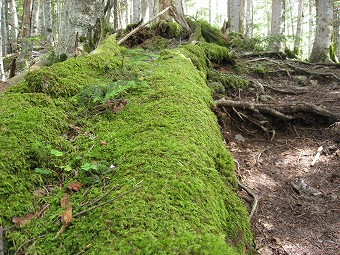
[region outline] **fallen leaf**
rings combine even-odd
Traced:
[[[33,196],[37,198],[38,197],[43,197],[46,193],[47,192],[43,189],[39,189],[34,191],[33,192]]]
[[[25,216],[21,217],[14,217],[12,218],[12,222],[17,226],[21,226],[25,225],[28,221],[32,219],[34,215],[34,213],[30,213]]]
[[[65,227],[69,225],[72,220],[72,207],[70,199],[70,195],[66,193],[64,193],[62,198],[61,199],[61,206],[64,210],[61,217],[61,221],[63,225]]]
[[[109,144],[105,141],[102,141],[101,140],[100,145],[106,145]]]
[[[77,192],[78,191],[79,191],[82,186],[82,184],[77,182],[76,182],[69,184],[67,188],[68,190]]]

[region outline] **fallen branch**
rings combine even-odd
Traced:
[[[251,220],[257,208],[258,204],[258,200],[259,200],[257,195],[249,188],[245,185],[240,182],[238,182],[238,186],[242,189],[246,191],[246,193],[254,199],[251,211],[249,215],[249,219]]]
[[[132,189],[113,198],[106,201],[106,202],[96,205],[78,213],[73,215],[73,218],[75,218],[82,215],[99,207],[103,206],[112,202],[124,196],[137,190],[142,188],[142,186],[138,186],[138,187]]]
[[[107,196],[108,195],[113,191],[115,190],[119,190],[122,186],[115,186],[113,187],[106,192],[103,196],[99,197],[99,198],[88,205],[86,206],[90,206],[89,207],[97,203]]]
[[[42,235],[32,239],[30,239],[21,244],[15,252],[14,255],[17,255],[22,253],[19,253],[23,246],[29,243],[37,240],[46,236],[48,234],[43,234],[45,235]]]
[[[120,45],[124,42],[131,36],[139,31],[147,25],[153,21],[157,18],[162,15],[168,11],[173,7],[171,6],[169,6],[148,21],[144,23],[143,23],[131,31],[126,35],[118,41],[118,45]]]

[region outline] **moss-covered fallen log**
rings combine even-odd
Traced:
[[[71,68],[69,74],[59,71],[78,60],[70,60],[38,71],[23,83],[0,97],[1,135],[0,145],[1,157],[0,172],[5,173],[0,186],[1,216],[0,224],[6,229],[14,217],[22,217],[34,212],[34,217],[17,228],[11,228],[5,231],[6,252],[12,253],[17,250],[31,254],[78,254],[85,251],[89,254],[240,254],[251,253],[252,240],[247,211],[235,193],[237,185],[232,159],[224,147],[216,118],[210,109],[213,103],[209,89],[205,84],[205,70],[198,71],[186,52],[195,52],[191,49],[166,50],[160,57],[140,52],[129,51],[98,54],[111,68],[104,73],[98,69],[97,60],[93,66],[85,58],[79,59],[81,67],[87,69],[79,75],[89,74],[87,85],[83,75],[80,83],[69,88],[66,81],[74,83],[77,79],[76,72]],[[55,238],[61,226],[59,218],[63,211],[59,203],[67,185],[81,182],[82,190],[70,192],[72,208],[75,214],[84,210],[108,190],[116,186],[121,187],[102,198],[104,202],[132,189],[140,184],[142,188],[73,219],[65,231]],[[206,57],[203,49],[196,45],[195,51]],[[62,86],[61,93],[56,93],[58,84]],[[24,109],[19,113],[15,108],[20,106]],[[117,46],[110,40],[110,48]],[[207,63],[205,59],[199,63]]]

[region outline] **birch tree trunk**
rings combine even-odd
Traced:
[[[101,25],[103,21],[104,17],[104,8],[102,0],[84,0],[80,1],[74,0],[66,0],[63,9],[64,15],[62,16],[60,37],[59,38],[57,48],[57,55],[65,54],[69,56],[74,54],[80,37],[85,38],[88,45],[91,48],[97,46],[92,44],[98,43],[101,35]]]
[[[297,21],[297,25],[295,37],[294,46],[294,54],[299,55],[300,55],[301,38],[302,34],[302,24],[303,12],[304,0],[299,0],[298,11]]]
[[[316,33],[310,58],[310,62],[330,62],[329,50],[331,43],[331,38],[333,30],[332,20],[333,18],[333,0],[315,0],[316,4],[316,14],[317,18],[316,27]]]
[[[133,0],[133,23],[138,23],[136,22],[140,21],[141,11],[140,0]]]
[[[16,52],[17,51],[17,47],[18,29],[18,20],[16,6],[15,0],[10,0],[10,13],[11,31],[11,42],[12,52]]]
[[[247,0],[246,5],[246,29],[245,34],[247,38],[252,38],[253,36],[253,0]]]
[[[3,61],[3,50],[1,49],[3,49],[2,45],[3,47],[3,42],[2,33],[0,33],[0,81],[3,82],[5,81],[5,77]],[[2,8],[3,10],[2,2],[0,2],[0,20],[2,20]],[[2,22],[0,22],[0,30],[1,32],[3,28],[2,26]]]
[[[240,1],[238,0],[229,0],[228,3],[228,16],[229,28],[230,32],[239,32],[239,19]]]
[[[285,4],[284,0],[273,0],[272,3],[272,12],[271,31],[271,35],[275,38],[274,42],[272,46],[274,50],[278,51],[282,51],[284,50],[283,37],[284,33],[285,9]]]
[[[2,19],[0,19],[2,24],[2,31],[1,29],[2,37],[2,43],[3,55],[7,55],[9,51],[8,50],[8,40],[9,36],[8,35],[7,12],[7,0],[1,0],[2,2],[2,6],[1,10],[2,14]]]

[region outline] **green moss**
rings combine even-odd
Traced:
[[[206,43],[202,42],[201,44],[200,42],[200,47],[202,47],[208,59],[212,62],[220,64],[227,64],[225,63],[235,64],[235,61],[232,56],[228,49],[225,47],[220,46],[212,43]]]
[[[150,28],[151,31],[155,31],[156,35],[158,35],[165,38],[182,38],[187,36],[187,32],[183,30],[183,28],[176,22],[172,22],[164,20],[160,20],[159,22],[153,24]]]
[[[68,96],[75,95],[82,88],[105,79],[104,75],[111,69],[117,68],[121,64],[121,60],[119,56],[120,52],[120,49],[115,42],[114,37],[108,37],[94,53],[88,56],[80,58],[70,58],[61,63],[57,63],[48,67],[44,67],[39,70],[29,73],[26,78],[27,92],[39,92],[47,94],[53,97]]]
[[[143,42],[140,46],[144,49],[145,49],[152,51],[159,51],[163,49],[167,48],[167,44],[166,40],[163,37],[159,36],[155,36]]]
[[[236,180],[232,158],[224,148],[216,118],[210,109],[213,101],[202,73],[206,71],[209,63],[202,48],[197,45],[190,45],[171,51],[166,49],[156,61],[153,57],[137,59],[126,53],[125,71],[135,68],[132,76],[126,79],[134,80],[137,87],[132,90],[125,90],[124,98],[127,102],[123,109],[92,114],[78,120],[79,128],[72,144],[60,136],[67,128],[68,115],[73,115],[76,111],[74,107],[68,107],[66,99],[53,99],[43,94],[5,94],[0,111],[1,117],[10,122],[22,116],[27,124],[14,125],[10,129],[6,123],[2,132],[14,129],[10,138],[18,137],[15,141],[25,144],[24,148],[11,147],[9,140],[1,140],[1,148],[7,157],[22,150],[12,161],[21,160],[19,166],[7,169],[7,164],[0,167],[6,174],[5,182],[14,189],[6,188],[8,193],[1,195],[0,199],[5,201],[3,221],[6,228],[12,217],[25,215],[30,211],[39,211],[43,203],[50,205],[43,215],[32,220],[24,226],[6,231],[5,241],[8,253],[12,253],[26,240],[35,240],[20,248],[29,254],[77,254],[85,250],[89,254],[236,254],[251,253],[252,238],[246,209],[236,194]],[[124,193],[140,183],[141,189],[76,218],[59,238],[54,238],[60,228],[59,217],[62,211],[59,204],[64,188],[73,181],[78,181],[90,188],[85,196],[83,191],[72,193],[71,198],[74,214],[88,208],[80,205],[97,199],[112,186],[122,187],[109,194],[103,201]],[[59,184],[54,186],[46,195],[38,199],[32,197],[33,190],[47,182],[41,177],[36,181],[29,182],[28,187],[22,188],[25,199],[18,197],[11,201],[15,186],[19,181],[13,182],[11,175],[19,172],[29,180],[38,174],[32,173],[33,167],[46,166],[56,171],[60,165],[70,165],[76,174],[55,177]],[[34,164],[26,153],[34,142],[38,145],[32,148],[44,148],[47,144],[62,152],[63,156],[57,159],[50,156],[50,160],[55,162],[49,164],[44,152],[39,152]],[[77,99],[72,101],[80,112],[89,108]],[[11,112],[4,106],[16,101]],[[15,114],[14,109],[26,106],[23,110]],[[11,204],[16,204],[16,209],[7,209]],[[79,91],[86,91],[89,87],[80,87]],[[201,68],[201,73],[194,66],[194,62]],[[140,63],[138,71],[135,63]],[[36,101],[26,104],[36,97]],[[92,168],[85,165],[98,165]]]
[[[32,198],[32,189],[44,183],[42,176],[34,173],[34,168],[41,164],[50,160],[44,156],[44,151],[48,146],[58,148],[64,147],[67,148],[67,143],[60,137],[61,133],[67,129],[66,116],[64,112],[58,108],[60,107],[47,96],[42,94],[2,94],[0,97],[0,117],[1,121],[0,128],[0,197],[1,201],[0,206],[0,226],[5,219],[10,220],[11,217],[21,215],[34,208]]]
[[[227,90],[231,88],[239,88],[246,87],[249,85],[249,81],[239,76],[232,74],[228,74],[224,73],[222,74],[218,72],[211,70],[208,74],[208,80],[215,82],[220,82],[225,88]]]
[[[207,21],[199,20],[195,22],[197,22],[200,25],[201,29],[201,34],[205,41],[209,43],[214,43],[218,45],[226,47],[227,45],[226,41],[223,38],[220,30],[216,28],[211,26]]]

